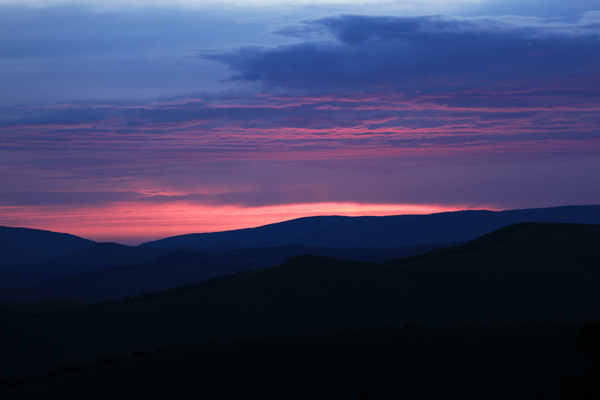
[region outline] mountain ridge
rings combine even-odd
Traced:
[[[36,229],[0,226],[0,256],[0,266],[27,264],[45,261],[57,256],[74,252],[93,246],[97,242],[69,234]]]
[[[269,247],[289,245],[309,245],[333,248],[414,246],[433,243],[446,243],[467,241],[514,223],[529,222],[593,223],[600,224],[600,205],[568,206],[500,211],[470,210],[421,215],[405,215],[376,217],[370,216],[353,217],[331,216],[306,217],[258,227],[229,231],[181,235],[144,243],[139,246],[161,248],[194,247],[201,249],[225,243],[243,248],[256,247]]]
[[[89,362],[102,355],[128,356],[133,350],[153,350],[157,347],[178,347],[200,342],[223,341],[308,333],[312,334],[364,330],[370,327],[417,325],[432,327],[476,325],[578,323],[599,317],[597,305],[600,301],[600,224],[521,224],[504,230],[484,246],[457,246],[467,251],[448,254],[439,253],[398,265],[352,261],[309,255],[297,256],[273,268],[265,268],[212,279],[165,291],[98,303],[76,309],[38,315],[29,307],[28,314],[0,312],[0,330],[1,375],[30,370],[47,371],[50,364]]]

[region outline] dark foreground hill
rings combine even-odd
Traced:
[[[400,327],[409,324],[435,326],[488,324],[577,323],[600,317],[600,226],[594,225],[528,223],[510,226],[465,245],[446,250],[439,250],[396,264],[363,263],[313,256],[298,256],[277,267],[257,270],[117,302],[98,303],[79,310],[38,315],[0,313],[0,352],[3,364],[0,376],[17,371],[24,373],[33,368],[41,371],[61,363],[90,362],[100,355],[126,356],[133,351],[168,346],[174,347],[216,339],[223,341],[291,334],[353,331],[384,326]]]
[[[57,256],[78,251],[93,246],[95,242],[72,235],[63,233],[59,233],[42,230],[22,228],[0,227],[0,266],[34,263],[45,261]]]
[[[184,249],[172,251],[154,248],[132,247],[107,243],[101,243],[79,252],[55,258],[49,262],[20,268],[18,273],[0,275],[0,281],[12,283],[11,287],[0,288],[0,301],[25,301],[63,299],[93,302],[110,299],[120,299],[124,297],[165,290],[229,274],[236,274],[240,271],[264,268],[277,265],[295,256],[303,254],[311,254],[350,260],[382,262],[393,258],[410,256],[440,247],[440,244],[400,248],[375,248],[337,249],[309,246],[286,246],[271,248],[259,248],[214,252],[197,251]],[[92,270],[69,276],[61,276],[72,272]],[[119,265],[107,268],[99,267],[112,265]],[[20,282],[27,283],[18,287]]]
[[[580,368],[583,362],[571,349],[579,328],[571,325],[542,325],[534,326],[479,327],[376,330],[337,334],[305,335],[248,340],[189,347],[85,370],[20,388],[4,394],[3,399],[59,399],[63,400],[96,399],[135,400],[140,399],[175,399],[320,400],[357,398],[366,390],[371,398],[377,400],[411,399],[416,400],[458,399],[467,400],[505,400],[558,399],[561,392],[561,381],[565,375]]]
[[[514,223],[525,222],[550,222],[600,224],[600,204],[591,206],[572,206],[548,208],[515,210],[497,212],[489,211],[469,211],[449,212],[426,215],[408,215],[377,217],[352,217],[330,216],[302,218],[253,228],[222,232],[182,235],[146,243],[141,246],[161,248],[194,247],[198,249],[268,247],[291,245],[305,245],[338,248],[371,247],[392,247],[413,246],[436,243],[446,243],[467,241]]]

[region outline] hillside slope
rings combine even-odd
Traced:
[[[154,349],[158,346],[175,346],[207,341],[210,337],[223,341],[289,334],[337,332],[359,330],[387,325],[397,327],[412,323],[433,326],[482,324],[576,323],[600,317],[600,226],[568,224],[523,224],[507,228],[473,243],[447,250],[448,254],[437,250],[427,256],[399,264],[364,263],[313,256],[298,256],[277,267],[257,270],[123,301],[97,304],[80,310],[23,318],[21,325],[13,322],[14,329],[0,331],[0,352],[3,356],[4,373],[24,364],[38,368],[55,363],[91,361],[101,354],[126,355],[136,349]]]
[[[600,205],[592,206],[574,206],[547,208],[503,211],[499,212],[487,211],[469,211],[449,212],[427,215],[410,215],[375,217],[309,217],[253,228],[222,232],[182,235],[145,243],[141,246],[161,248],[193,247],[206,249],[223,246],[231,248],[268,247],[290,245],[306,245],[337,248],[368,247],[390,247],[413,246],[436,243],[446,243],[467,241],[514,223],[525,222],[551,222],[600,224]]]
[[[38,286],[44,282],[50,281],[54,282],[66,276],[74,275],[109,267],[141,264],[149,262],[169,252],[168,250],[152,248],[128,246],[114,243],[96,243],[84,249],[50,258],[41,262],[19,265],[11,265],[3,266],[0,270],[0,288],[16,288],[34,285]],[[9,300],[24,300],[28,299],[26,295],[15,296],[15,299],[8,296],[3,296],[0,289],[0,299]],[[38,299],[45,298],[32,295],[30,299]],[[67,295],[61,298],[69,298]]]
[[[15,265],[33,263],[45,261],[57,256],[78,251],[93,246],[95,242],[72,235],[68,234],[34,229],[22,228],[0,227],[0,262],[0,266]]]
[[[434,245],[400,248],[386,248],[336,249],[308,246],[286,246],[270,248],[255,248],[216,252],[195,251],[182,249],[172,251],[154,248],[134,247],[101,243],[83,251],[53,259],[65,262],[53,264],[49,263],[20,268],[20,272],[12,276],[0,275],[0,282],[11,279],[12,287],[6,284],[0,290],[0,301],[22,301],[64,299],[93,302],[110,299],[120,299],[124,297],[165,290],[229,274],[236,274],[240,271],[264,268],[277,265],[297,255],[311,254],[350,260],[373,261],[382,262],[393,258],[409,256],[442,246]],[[59,275],[71,272],[88,270],[93,270],[87,272],[64,277]],[[118,266],[106,268],[97,268],[110,263]],[[25,282],[20,288],[14,283]],[[37,283],[32,279],[45,279]],[[149,262],[141,262],[156,258]]]
[[[570,347],[579,330],[575,325],[480,327],[379,330],[339,334],[309,335],[269,338],[196,346],[89,369],[7,392],[2,397],[7,400],[18,399],[116,399],[231,399],[290,400],[355,399],[365,390],[376,400],[412,399],[417,400],[457,399],[472,400],[527,400],[536,399],[557,400],[561,391],[560,383],[565,374],[576,370],[582,363]]]

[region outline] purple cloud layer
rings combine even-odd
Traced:
[[[498,197],[493,190],[481,191],[483,180],[508,182],[501,176],[503,168],[514,177],[514,166],[518,164],[553,164],[585,159],[596,160],[600,147],[600,106],[596,99],[594,80],[553,81],[554,86],[525,88],[518,92],[498,85],[445,93],[407,96],[401,93],[304,94],[300,95],[266,94],[202,99],[188,98],[149,103],[75,103],[45,106],[5,108],[2,112],[0,153],[14,156],[3,163],[5,173],[0,205],[101,204],[113,202],[153,202],[188,201],[207,204],[271,205],[281,203],[330,201],[382,202],[391,203],[404,201],[439,202],[447,201],[492,204]],[[454,169],[480,168],[483,163],[493,176],[476,178],[477,187],[469,187],[473,180],[452,183],[461,190],[452,190],[437,178]],[[536,171],[527,181],[538,178],[550,185],[559,168],[548,166]],[[389,180],[404,182],[412,188],[412,194],[402,193],[386,184]],[[595,192],[583,187],[573,193],[587,192],[586,199],[595,199]],[[583,172],[576,180],[585,185],[593,176]],[[408,168],[419,178],[409,183],[405,174]],[[528,192],[528,188],[517,185],[511,190]],[[440,188],[439,193],[431,192],[431,185]],[[147,193],[162,190],[168,194]],[[364,181],[353,180],[353,174]]]
[[[509,208],[600,203],[600,16],[599,12],[590,12],[571,22],[522,17],[466,18],[439,16],[413,17],[373,17],[349,15],[314,20],[278,31],[280,35],[294,36],[295,43],[268,47],[246,47],[198,52],[198,57],[228,66],[233,81],[258,84],[261,89],[132,101],[96,100],[1,107],[0,112],[0,208],[37,207],[59,208],[100,207],[118,203],[156,205],[184,203],[212,206],[230,205],[252,207],[331,202],[382,204],[452,204]],[[0,52],[25,58],[18,50],[0,42]]]

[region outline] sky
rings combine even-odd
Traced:
[[[77,1],[0,0],[0,225],[54,230],[97,240],[133,244],[179,234],[245,228],[311,215],[382,215],[417,214],[470,209],[500,210],[600,203],[600,0],[518,0],[320,1],[254,0],[250,1],[150,0]]]

